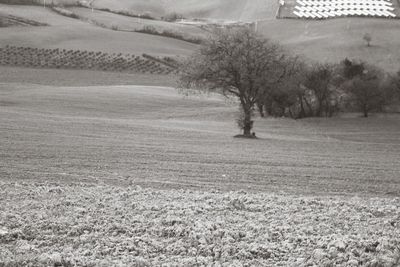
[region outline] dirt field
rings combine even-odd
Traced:
[[[14,266],[186,266],[397,266],[400,261],[400,197],[400,116],[395,114],[377,115],[364,119],[353,113],[340,118],[299,120],[277,119],[257,119],[255,129],[260,140],[233,139],[238,131],[233,123],[237,105],[216,95],[184,97],[173,88],[156,85],[173,84],[173,79],[162,80],[161,76],[127,75],[86,71],[38,70],[1,67],[0,73],[0,265]],[[130,82],[145,85],[127,85]]]
[[[397,266],[400,262],[400,223],[400,199],[345,197],[309,197],[280,194],[271,194],[240,192],[203,192],[188,190],[164,190],[144,189],[137,186],[115,187],[108,185],[85,185],[71,186],[37,183],[32,184],[22,182],[8,183],[0,182],[0,264],[15,266],[175,266],[183,267],[198,266],[211,266],[238,267],[245,266],[270,267],[341,266]]]
[[[174,88],[147,86],[107,86],[67,87],[3,83],[0,87],[0,124],[1,152],[0,173],[4,180],[30,180],[34,181],[107,183],[116,184],[137,184],[162,188],[183,188],[235,190],[278,191],[313,194],[336,194],[400,196],[400,135],[400,121],[398,115],[385,115],[364,119],[356,117],[346,118],[299,120],[273,119],[257,120],[255,129],[260,140],[238,140],[231,137],[238,132],[234,124],[236,105],[229,104],[219,97],[196,97],[186,98],[176,92]]]

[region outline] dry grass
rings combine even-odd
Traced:
[[[0,89],[2,102],[0,109],[1,164],[0,172],[3,179],[66,182],[94,182],[103,181],[115,184],[128,184],[132,183],[163,188],[195,188],[202,189],[217,188],[225,190],[238,189],[321,194],[400,195],[399,136],[400,125],[398,115],[390,115],[365,119],[358,118],[301,120],[269,119],[256,121],[256,130],[259,140],[239,140],[232,137],[236,132],[234,118],[237,107],[229,105],[219,98],[195,98],[185,99],[171,88],[134,86],[112,87],[64,87],[2,84]]]

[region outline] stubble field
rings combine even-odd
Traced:
[[[54,265],[75,266],[204,266],[395,266],[399,263],[400,165],[400,120],[397,114],[377,115],[365,120],[353,114],[342,118],[305,120],[257,119],[255,130],[260,139],[254,140],[233,139],[232,135],[239,133],[234,124],[236,104],[217,96],[182,96],[174,88],[156,86],[157,78],[151,84],[110,86],[104,77],[104,85],[88,86],[75,75],[74,86],[64,87],[72,73],[64,75],[61,85],[48,77],[39,84],[20,83],[9,75],[9,81],[0,84],[0,264],[42,266]],[[25,75],[34,83],[37,75]],[[129,80],[131,76],[119,76]]]

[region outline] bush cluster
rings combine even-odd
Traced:
[[[157,74],[169,74],[175,71],[172,64],[165,64],[163,60],[155,60],[155,58],[150,56],[145,57],[141,56],[137,56],[130,54],[96,52],[92,51],[58,49],[47,49],[24,47],[7,46],[0,49],[0,65],[6,65],[32,67],[43,68],[55,68],[78,69],[98,70],[109,71],[133,72]]]

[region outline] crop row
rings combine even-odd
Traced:
[[[48,49],[25,47],[6,46],[0,49],[0,65],[6,65],[30,67],[41,68],[57,68],[80,69],[127,72],[133,72],[157,74],[169,74],[176,70],[169,64],[164,64],[160,61],[153,60],[151,57],[136,56],[131,54],[111,53],[77,50],[55,49]]]

